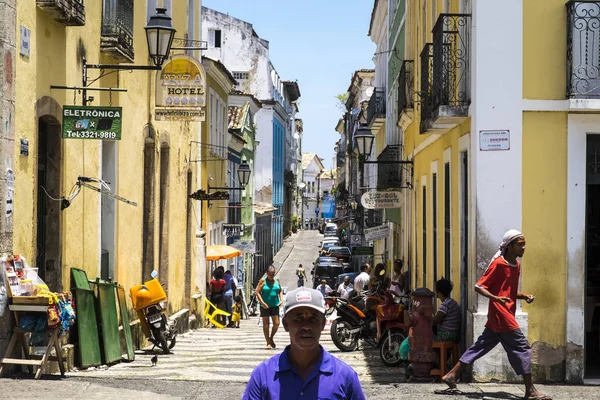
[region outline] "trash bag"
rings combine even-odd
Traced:
[[[408,335],[403,341],[400,346],[399,349],[400,358],[403,360],[408,360],[408,355],[411,350],[409,343],[409,340]]]
[[[29,346],[40,346],[44,344],[45,338],[44,333],[47,327],[47,317],[46,313],[32,313],[30,314],[26,314],[21,317],[19,323],[19,328],[32,333],[29,342]]]

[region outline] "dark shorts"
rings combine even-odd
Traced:
[[[263,307],[260,308],[260,313],[261,317],[279,316],[279,308],[278,306],[276,307],[270,307],[266,309]]]

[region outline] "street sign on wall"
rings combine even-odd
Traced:
[[[122,107],[116,107],[74,106],[63,105],[62,128],[62,138],[67,139],[89,139],[112,140],[121,140]]]
[[[370,209],[399,208],[402,204],[402,200],[401,193],[396,191],[370,191],[363,194],[361,198],[361,203],[365,209]]]
[[[479,132],[480,151],[486,151],[510,150],[510,134],[509,130],[483,130]]]
[[[366,256],[370,255],[374,255],[374,248],[370,246],[358,246],[356,247],[352,247],[352,255]]]
[[[385,224],[386,225],[381,225],[376,227],[364,229],[365,239],[368,242],[385,238],[389,236],[390,232],[389,225]]]
[[[205,71],[200,62],[191,57],[184,55],[177,55],[168,59],[156,77],[155,110],[155,120],[205,121],[206,99],[206,76]]]

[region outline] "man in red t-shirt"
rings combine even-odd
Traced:
[[[510,363],[517,375],[522,375],[525,383],[525,399],[540,399],[547,400],[552,398],[537,391],[532,381],[531,372],[531,348],[526,338],[521,331],[515,318],[516,306],[516,299],[525,300],[529,303],[533,302],[534,298],[533,294],[526,294],[518,291],[518,287],[521,265],[518,258],[524,255],[526,242],[522,233],[515,230],[509,230],[504,236],[499,250],[492,259],[487,269],[475,286],[475,291],[489,299],[488,320],[482,334],[462,356],[457,364],[441,379],[450,387],[444,390],[436,391],[437,394],[460,394],[455,384],[463,367],[472,363],[489,352],[500,342],[504,348]]]

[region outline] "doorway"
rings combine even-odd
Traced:
[[[461,184],[460,193],[460,258],[460,304],[462,323],[461,341],[462,349],[465,349],[466,343],[466,327],[468,303],[468,295],[470,288],[468,280],[469,276],[469,260],[468,256],[469,252],[469,201],[468,168],[468,152],[460,152],[460,180]]]
[[[587,135],[586,186],[586,251],[585,258],[586,280],[584,313],[585,317],[585,379],[596,379],[600,377],[600,249],[600,209],[598,205],[600,201],[600,135]]]
[[[35,265],[38,269],[38,273],[52,291],[62,291],[61,244],[60,202],[52,200],[51,197],[57,199],[61,197],[61,184],[60,180],[61,172],[61,149],[60,124],[54,117],[48,116],[38,117],[38,132],[37,173],[36,254],[36,261]]]
[[[116,249],[116,199],[108,196],[101,196],[101,243],[100,276],[102,280],[110,280],[115,279]],[[117,178],[117,147],[116,142],[108,141],[102,142],[102,179],[109,184],[111,193],[116,194]]]

